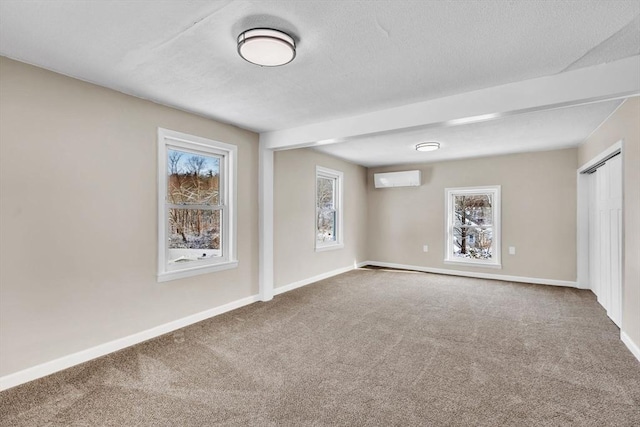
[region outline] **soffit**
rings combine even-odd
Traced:
[[[362,136],[342,143],[317,146],[315,150],[368,167],[415,163],[422,163],[523,152],[540,151],[576,147],[583,141],[621,104],[622,100],[615,100],[578,106],[521,114],[488,121],[463,125],[430,127],[423,129],[414,129],[386,135]],[[415,150],[416,143],[433,141],[440,142],[441,148],[433,152],[419,152]]]

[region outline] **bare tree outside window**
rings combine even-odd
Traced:
[[[455,217],[453,233],[454,245],[454,256],[477,259],[492,259],[492,204],[491,195],[484,195],[468,195],[454,196],[454,213]]]
[[[501,268],[500,239],[500,186],[449,188],[445,190],[447,213],[447,249],[445,262],[479,265],[483,265],[488,267]]]
[[[316,193],[315,240],[316,251],[343,248],[342,237],[342,187],[343,173],[341,172],[318,166],[316,166]]]
[[[168,173],[167,182],[167,199],[170,205],[168,210],[169,220],[169,249],[221,249],[221,233],[220,226],[222,213],[220,207],[220,158],[216,156],[208,156],[169,149],[167,160]]]
[[[237,146],[218,141],[158,127],[158,283],[234,268],[238,266],[237,243],[237,194],[236,190],[237,174]]]
[[[317,219],[317,240],[321,242],[334,241],[336,240],[335,226],[336,212],[334,205],[335,183],[335,179],[318,177],[317,180],[317,198],[316,203]]]

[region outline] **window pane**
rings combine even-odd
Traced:
[[[221,241],[221,210],[179,209],[169,209],[169,249],[192,249],[203,250],[202,254],[193,252],[193,255],[201,256],[204,254],[214,254],[214,252],[208,250],[218,251],[222,248]]]
[[[219,190],[220,186],[220,163],[221,157],[213,155],[203,155],[169,149],[167,156],[167,201],[171,204],[201,204],[220,205],[220,200]]]
[[[454,195],[454,208],[455,212],[454,223],[456,226],[465,225],[479,226],[486,225],[492,225],[492,197],[489,193],[484,195]]]
[[[463,226],[453,228],[454,257],[477,259],[492,259],[492,228],[478,227],[469,227]]]
[[[331,178],[317,177],[317,198],[316,202],[317,212],[317,236],[316,238],[318,242],[335,242],[337,239],[336,232],[335,189],[335,179]]]
[[[329,208],[322,209],[318,209],[317,226],[317,242],[335,242],[337,237],[335,232],[336,218],[336,211]]]
[[[334,187],[335,179],[327,178],[317,178],[317,202],[316,206],[321,209],[334,209]]]

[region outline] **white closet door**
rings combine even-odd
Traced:
[[[607,311],[608,316],[619,326],[621,325],[621,286],[622,274],[621,269],[622,251],[622,167],[621,156],[616,156],[597,169],[595,173],[595,214],[591,217],[596,221],[590,228],[590,239],[590,251],[592,256],[591,269],[595,285],[594,290],[600,303]]]
[[[609,232],[610,244],[610,264],[609,268],[611,281],[610,305],[607,309],[608,315],[620,328],[622,319],[622,229],[622,156],[616,156],[607,162],[609,169],[609,221],[610,228]]]
[[[597,172],[588,175],[588,183],[589,219],[589,254],[589,279],[590,287],[594,294],[598,297],[598,301],[602,304],[599,296],[602,293],[600,283],[599,259],[598,234],[597,184]]]
[[[609,313],[610,295],[611,291],[610,274],[610,245],[609,232],[610,228],[609,221],[609,210],[608,206],[609,194],[609,164],[604,164],[595,173],[596,179],[596,257],[594,261],[597,265],[597,276],[599,293],[597,295],[598,301]]]

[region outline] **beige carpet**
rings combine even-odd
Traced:
[[[565,288],[453,277],[411,272],[359,269],[276,297],[272,302],[252,305],[0,394],[1,426],[210,426],[214,425],[293,426],[363,425],[386,426],[472,425],[477,426],[640,426],[640,364],[619,340],[619,332],[589,291]]]

